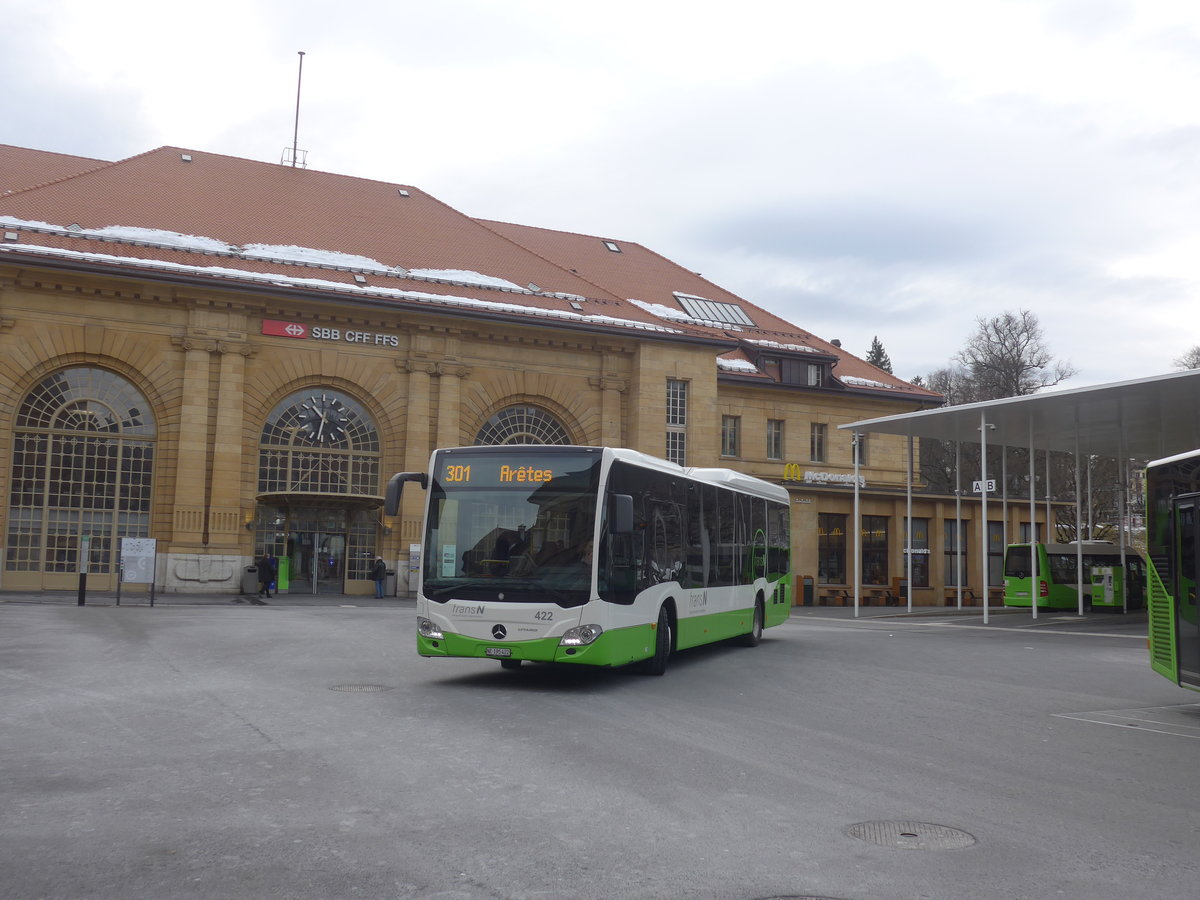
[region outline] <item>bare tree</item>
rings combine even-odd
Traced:
[[[965,369],[976,392],[975,400],[988,400],[1027,395],[1057,384],[1077,373],[1077,369],[1068,362],[1054,360],[1045,343],[1037,316],[1025,309],[1016,313],[1006,312],[992,318],[977,318],[978,330],[953,360]]]
[[[1186,370],[1200,368],[1200,345],[1195,345],[1180,357],[1173,361],[1173,365],[1177,368]]]
[[[932,373],[926,378],[926,386],[944,396],[949,406],[1031,394],[1069,378],[1077,371],[1069,362],[1054,361],[1045,344],[1037,318],[1033,313],[1022,310],[1017,313],[1007,312],[990,319],[979,318],[977,331],[947,366]],[[956,452],[953,444],[927,439],[920,444],[922,477],[930,491],[951,492],[954,487],[953,477]],[[1005,488],[1009,497],[1029,496],[1028,480],[1019,474],[1027,468],[1027,452],[1009,447],[1005,452],[1010,458],[1010,482]],[[979,445],[965,444],[959,448],[957,457],[965,471],[979,471]],[[1067,478],[1056,465],[1053,483],[1062,486]],[[988,454],[999,468],[998,450]]]

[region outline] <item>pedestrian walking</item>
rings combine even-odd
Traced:
[[[264,554],[257,564],[259,586],[258,597],[271,596],[271,588],[277,578],[277,561],[273,554],[269,552]]]

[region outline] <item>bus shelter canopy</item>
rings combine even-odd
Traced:
[[[838,426],[842,429],[868,433],[885,433],[968,443],[981,443],[981,427],[987,426],[986,441],[989,446],[1002,445],[1120,458],[1157,459],[1200,447],[1200,368],[1155,377],[940,408],[866,420]]]

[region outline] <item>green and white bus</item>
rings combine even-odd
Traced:
[[[1150,561],[1148,576],[1148,639],[1152,668],[1179,686],[1200,691],[1200,618],[1197,613],[1196,585],[1200,559],[1200,449],[1150,463],[1146,470],[1146,504],[1147,548]]]
[[[661,675],[674,651],[735,637],[753,647],[765,628],[785,622],[790,612],[788,493],[783,487],[726,469],[685,468],[632,450],[581,446],[511,444],[440,449],[432,454],[429,473],[399,473],[389,481],[385,512],[396,515],[403,486],[412,481],[427,489],[417,600],[417,650],[422,656],[497,659],[508,669],[532,661],[615,667],[635,663],[646,673]]]
[[[1134,549],[1126,548],[1123,570],[1119,546],[1105,542],[1083,542],[1082,547],[1076,544],[1037,544],[1038,609],[1077,609],[1079,597],[1079,559],[1082,555],[1083,592],[1086,602],[1103,605],[1099,598],[1093,598],[1092,572],[1094,568],[1107,568],[1123,571],[1121,584],[1126,593],[1124,604],[1116,604],[1128,609],[1141,609],[1145,603],[1145,563]],[[1032,601],[1033,569],[1029,543],[1009,545],[1006,550],[1004,565],[1004,606],[1030,608]]]

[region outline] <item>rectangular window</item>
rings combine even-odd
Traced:
[[[1030,524],[1027,522],[1022,522],[1019,527],[1020,533],[1020,537],[1018,543],[1030,543]],[[1035,529],[1036,536],[1035,542],[1040,541],[1041,535],[1041,523],[1038,523]]]
[[[721,435],[721,456],[736,457],[740,456],[740,416],[722,416]]]
[[[676,380],[667,380],[667,424],[671,426],[687,426],[687,394],[688,382]]]
[[[947,588],[956,587],[960,584],[959,577],[960,570],[964,576],[961,583],[964,587],[967,583],[966,574],[969,570],[968,566],[967,547],[965,537],[966,525],[965,521],[956,522],[948,519],[944,521],[944,583]]]
[[[823,584],[846,584],[847,532],[846,524],[847,516],[843,514],[818,513],[818,583]]]
[[[666,441],[665,455],[667,459],[680,465],[686,465],[686,438],[688,391],[688,382],[668,378],[667,385]]]
[[[869,585],[887,585],[889,576],[888,563],[888,518],[883,516],[862,516],[862,571],[863,583]]]
[[[670,461],[682,466],[686,464],[686,436],[683,432],[668,431],[666,435],[666,453],[665,458]]]
[[[782,460],[784,456],[784,420],[767,419],[766,446],[766,455],[769,460]]]
[[[929,587],[929,520],[925,518],[912,518],[912,578],[914,587]],[[908,552],[907,533],[904,551]],[[908,577],[906,572],[902,577]]]
[[[809,386],[822,386],[824,382],[824,367],[818,364],[810,363],[807,366],[807,382]]]
[[[810,461],[823,463],[826,462],[826,453],[827,425],[823,423],[812,423],[810,427]]]

